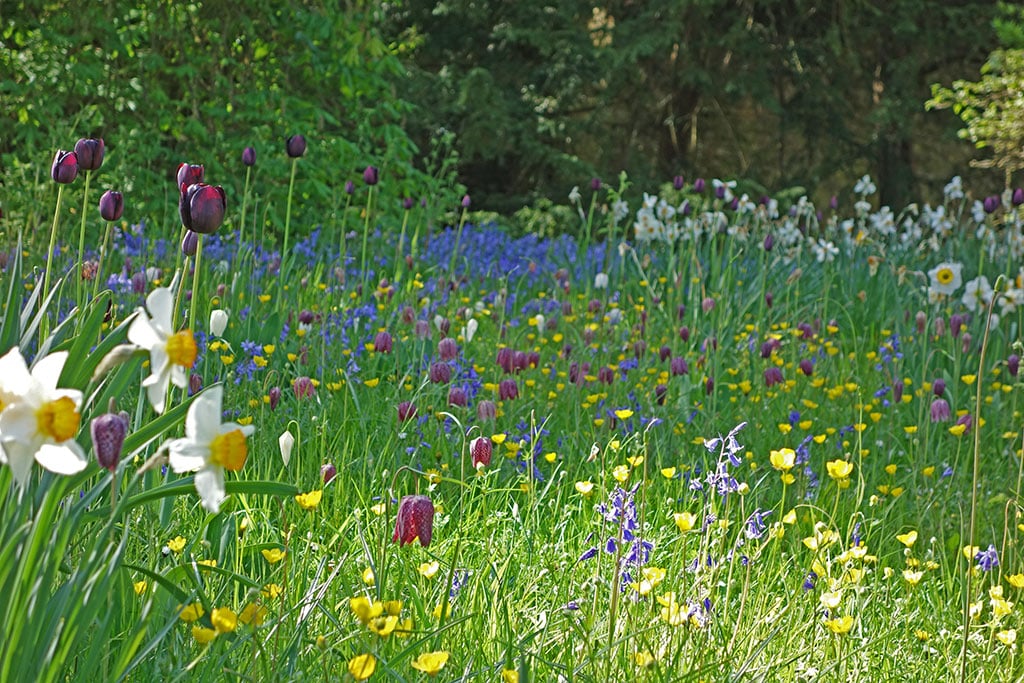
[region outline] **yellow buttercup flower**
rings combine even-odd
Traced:
[[[356,681],[362,681],[371,677],[375,671],[377,661],[374,655],[369,653],[365,653],[356,656],[349,660],[347,666],[348,672]]]
[[[265,549],[261,550],[261,553],[266,560],[271,564],[275,564],[284,558],[287,552],[278,548],[274,548],[272,549]]]
[[[307,510],[313,510],[320,504],[324,490],[316,490],[296,495],[295,500],[302,509]]]
[[[438,651],[434,652],[426,653],[420,655],[411,662],[411,666],[415,669],[432,676],[436,675],[446,664],[450,656],[448,652],[444,651]]]
[[[896,535],[896,539],[908,548],[912,547],[916,541],[918,537],[918,533],[915,529],[902,534]]]
[[[826,620],[825,625],[828,630],[838,635],[843,635],[849,633],[853,626],[855,621],[853,616],[847,615],[842,617]]]

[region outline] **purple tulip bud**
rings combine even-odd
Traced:
[[[930,405],[930,419],[932,423],[945,422],[951,419],[951,410],[948,402],[944,399],[936,397]]]
[[[671,352],[671,348],[667,345],[662,345],[659,349],[659,359],[663,362],[668,359],[672,356]]]
[[[205,177],[205,170],[203,165],[193,165],[185,163],[181,163],[178,168],[176,176],[177,182],[177,187],[187,186],[203,182]]]
[[[838,197],[835,195],[831,195],[829,202],[829,206],[834,212],[838,207]]]
[[[120,219],[122,215],[124,206],[123,198],[123,194],[120,192],[109,190],[101,196],[99,203],[99,209],[101,217],[105,220],[110,221],[116,221]]]
[[[504,347],[498,350],[496,360],[498,366],[502,368],[505,373],[511,373],[513,370],[513,361],[514,351],[508,347]]]
[[[705,297],[702,301],[701,306],[704,313],[708,313],[714,309],[716,304],[715,300],[711,297]]]
[[[410,197],[404,197],[402,204],[404,211],[408,211],[412,209],[414,205],[414,200]]]
[[[417,411],[415,405],[408,401],[403,401],[397,405],[397,413],[399,422],[405,422],[416,417]]]
[[[344,190],[347,195],[353,195],[355,188],[355,184],[351,179],[345,182]]]
[[[222,187],[208,185],[204,183],[195,183],[186,187],[182,186],[182,191],[179,204],[179,212],[183,226],[192,231],[203,234],[212,234],[219,228],[223,221],[226,209],[226,195]]]
[[[678,191],[683,189],[685,181],[683,175],[676,175],[673,179],[673,188]]]
[[[961,315],[957,314],[953,314],[950,318],[950,330],[951,334],[954,339],[959,337],[963,323],[963,319]]]
[[[477,416],[480,421],[492,421],[496,419],[497,411],[495,403],[490,400],[486,399],[480,401],[477,405]]]
[[[1000,197],[997,195],[990,195],[983,200],[983,206],[985,213],[990,214],[994,213],[1000,207]]]
[[[772,308],[773,304],[773,294],[770,292],[766,292],[764,296],[765,303],[768,308]]]
[[[99,465],[109,471],[114,472],[120,460],[123,445],[127,431],[127,424],[120,414],[111,412],[99,416],[91,421],[90,428],[94,451]]]
[[[688,326],[682,326],[679,331],[679,335],[680,339],[684,342],[688,341],[690,337],[690,331]]]
[[[490,439],[486,437],[476,437],[470,443],[469,448],[474,468],[485,467],[490,465],[492,459],[493,445]]]
[[[298,319],[299,323],[304,325],[308,325],[312,324],[315,318],[314,314],[311,310],[307,309],[303,309],[299,312]]]
[[[182,253],[187,256],[194,256],[198,247],[198,233],[191,230],[187,230],[181,245]]]
[[[449,390],[447,403],[451,406],[464,407],[468,406],[468,396],[465,389],[463,387],[453,386]]]
[[[143,271],[138,271],[132,275],[131,280],[132,290],[134,294],[144,294],[146,291],[147,278]]]
[[[73,182],[77,176],[79,167],[76,153],[62,150],[58,150],[55,155],[51,168],[51,176],[54,181],[60,184],[69,184]]]
[[[1014,189],[1011,198],[1011,204],[1014,206],[1019,206],[1024,204],[1024,188],[1019,187]]]
[[[703,178],[698,177],[693,184],[693,191],[698,194],[704,192],[706,184]]]
[[[509,400],[513,400],[519,397],[518,385],[514,379],[503,379],[499,384],[499,400],[504,401]]]
[[[401,498],[396,518],[396,524],[393,536],[393,542],[397,541],[400,547],[418,538],[421,546],[427,547],[431,541],[432,535],[433,518],[435,510],[432,502],[429,497],[422,495],[409,495]]]
[[[425,339],[430,337],[431,331],[429,323],[425,320],[420,319],[415,321],[414,332],[418,339]]]
[[[768,233],[765,237],[763,244],[763,247],[766,252],[771,252],[773,248],[774,244],[774,238],[772,233]]]
[[[103,163],[105,150],[104,141],[101,139],[96,139],[82,138],[76,144],[74,150],[78,158],[78,165],[80,170],[87,171],[98,170]]]
[[[371,165],[366,167],[363,173],[363,179],[365,184],[369,186],[375,186],[379,181],[379,171],[375,166]]]
[[[590,185],[591,189],[596,192],[601,189],[602,183],[601,179],[597,177],[591,178]]]
[[[599,383],[610,385],[614,383],[615,377],[615,371],[611,368],[605,365],[604,365],[599,368],[597,378]]]
[[[689,200],[684,200],[682,205],[681,212],[684,217],[690,216],[692,212],[692,207]]]
[[[268,392],[269,405],[272,411],[276,409],[280,402],[282,395],[281,389],[275,386],[271,388]]]
[[[335,478],[337,474],[336,466],[332,463],[327,463],[322,466],[320,472],[325,485],[330,483]]]
[[[245,166],[250,167],[254,166],[256,159],[256,151],[252,146],[244,148],[242,155],[242,162]]]
[[[717,199],[724,199],[726,190],[725,186],[719,185],[714,188],[714,194]]]
[[[735,211],[738,209],[739,203],[739,198],[734,197],[730,204],[730,210]]]
[[[291,158],[297,158],[301,157],[305,154],[307,146],[304,136],[300,135],[294,135],[286,139],[286,153]]]
[[[461,200],[461,204],[464,209],[468,209],[471,205],[471,201],[470,197],[467,193]]]
[[[374,351],[381,353],[390,353],[393,348],[393,340],[391,335],[386,331],[381,331],[376,334],[374,341]]]
[[[915,315],[915,327],[918,335],[924,335],[927,325],[927,314],[922,311],[918,311]]]
[[[712,377],[708,377],[705,384],[705,390],[707,395],[712,395],[714,388],[714,381]]]

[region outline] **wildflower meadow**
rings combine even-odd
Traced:
[[[953,177],[938,205],[880,206],[872,178],[861,178],[844,203],[752,196],[734,181],[676,177],[659,187],[633,188],[628,177],[588,180],[565,194],[570,223],[554,236],[524,235],[473,218],[471,194],[437,207],[435,197],[394,198],[388,173],[372,165],[338,183],[345,207],[313,225],[292,220],[307,165],[331,163],[295,133],[270,149],[247,148],[217,165],[246,180],[241,196],[225,190],[197,156],[166,173],[171,206],[162,222],[132,218],[131,193],[103,188],[104,140],[87,138],[56,154],[49,173],[53,222],[37,232],[5,217],[0,358],[0,681],[176,680],[787,681],[1021,680],[1017,606],[1024,590],[1020,333],[1024,309],[1024,190],[976,196]],[[261,185],[258,164],[268,154],[288,161],[288,182]],[[279,231],[263,229],[261,201],[285,206]]]

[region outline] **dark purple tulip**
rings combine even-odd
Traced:
[[[115,221],[120,219],[122,215],[124,206],[123,198],[123,194],[120,192],[109,190],[101,196],[99,203],[99,209],[102,219],[109,221]]]
[[[415,321],[414,330],[415,334],[418,339],[425,339],[431,337],[431,331],[429,323],[425,320],[420,319]]]
[[[179,204],[179,211],[182,223],[187,229],[203,234],[212,234],[219,228],[223,221],[226,209],[226,196],[222,187],[208,185],[204,183],[196,183],[183,188]]]
[[[1024,188],[1017,187],[1019,188],[1015,188],[1011,196],[1011,204],[1014,206],[1019,206],[1024,203]]]
[[[344,190],[347,195],[352,195],[355,189],[355,185],[353,181],[349,180],[345,182]]]
[[[327,463],[321,466],[321,474],[324,484],[328,484],[336,477],[337,473],[336,466],[332,463]]]
[[[187,256],[194,256],[197,250],[198,244],[198,234],[190,230],[187,230],[181,245],[182,253]]]
[[[399,421],[402,422],[415,418],[417,413],[415,405],[408,401],[405,401],[398,404],[397,409],[397,413]]]
[[[773,248],[774,244],[774,238],[772,233],[768,233],[765,238],[763,243],[763,247],[766,252],[771,252]]]
[[[958,418],[955,424],[958,425],[965,425],[965,433],[970,431],[973,425],[973,417],[969,414],[964,414]]]
[[[517,373],[527,368],[529,364],[527,354],[522,351],[514,351],[512,355],[512,366],[513,372]]]
[[[447,363],[439,362],[431,363],[428,373],[431,383],[438,384],[447,384],[451,379],[451,369]]]
[[[766,292],[764,296],[764,300],[767,307],[772,309],[773,303],[773,294],[770,292]]]
[[[99,416],[91,421],[90,429],[94,451],[100,466],[114,473],[119,462],[125,437],[127,432],[127,423],[120,414],[111,412]]]
[[[431,541],[432,535],[433,518],[435,510],[432,502],[429,497],[422,495],[410,495],[404,497],[400,500],[392,542],[397,541],[400,547],[418,538],[421,546],[427,547]]]
[[[254,166],[256,159],[256,151],[252,146],[244,148],[242,155],[242,162],[245,166],[250,167]]]
[[[591,179],[590,184],[591,190],[596,192],[601,189],[602,183],[601,179],[597,177]]]
[[[684,200],[682,206],[682,210],[681,212],[684,217],[691,215],[692,211],[692,207],[689,200]]]
[[[297,158],[303,156],[306,150],[307,146],[304,136],[300,135],[293,135],[286,140],[286,149],[287,155],[291,158]]]
[[[684,177],[681,175],[676,175],[673,179],[673,188],[678,191],[683,189],[685,181]]]
[[[698,178],[694,181],[693,188],[694,192],[698,193],[702,193],[705,189],[706,184],[703,178]]]
[[[467,193],[461,200],[461,204],[464,209],[468,209],[471,205],[471,201],[470,197]]]
[[[734,197],[730,204],[730,209],[735,212],[738,208],[739,204],[739,198],[735,197]]]
[[[712,377],[708,377],[705,384],[705,390],[707,395],[712,394],[714,389],[714,381]]]
[[[462,387],[454,386],[450,388],[448,395],[448,406],[466,407],[468,404],[468,396],[466,390]]]
[[[281,388],[275,386],[271,388],[268,392],[269,404],[271,410],[275,410],[279,404],[282,396]]]
[[[499,384],[499,400],[504,401],[509,400],[513,400],[519,397],[518,385],[514,379],[503,379]]]
[[[1009,372],[1011,376],[1015,377],[1018,375],[1020,363],[1020,357],[1016,354],[1011,354],[1007,360],[1007,367]]]
[[[492,421],[496,419],[497,409],[495,403],[490,400],[486,399],[479,402],[477,406],[477,416],[480,421]]]
[[[316,390],[314,385],[312,379],[306,376],[301,376],[292,381],[293,392],[297,400],[298,399],[304,399],[313,397]]]
[[[99,170],[103,162],[105,150],[104,141],[101,139],[96,139],[82,138],[76,144],[74,150],[78,158],[79,169],[85,171]]]
[[[504,347],[498,350],[496,360],[498,366],[502,368],[505,373],[512,373],[513,369],[513,361],[514,351],[508,347]]]
[[[714,194],[717,199],[724,199],[726,190],[725,186],[721,185],[714,188]]]
[[[376,334],[374,341],[374,351],[381,353],[390,353],[393,348],[393,340],[391,335],[386,331],[381,331]]]
[[[469,448],[472,460],[473,467],[476,468],[489,466],[491,462],[493,450],[493,446],[491,440],[486,437],[476,437],[470,443]]]
[[[659,350],[659,359],[663,362],[671,357],[671,348],[666,345],[662,345]]]
[[[438,352],[441,359],[445,361],[451,360],[456,358],[458,354],[458,346],[455,340],[449,337],[446,337],[438,342]]]
[[[195,165],[183,163],[179,165],[176,176],[177,181],[177,185],[180,189],[183,185],[187,186],[198,183],[202,183],[205,178],[205,170],[203,165]]]
[[[679,331],[679,335],[680,339],[684,342],[688,341],[690,337],[690,331],[688,326],[682,326]]]
[[[953,314],[950,318],[950,331],[953,338],[959,337],[963,323],[963,317],[958,314]]]
[[[363,179],[365,184],[369,186],[375,186],[379,181],[379,171],[375,166],[371,165],[366,167],[363,173]]]
[[[989,214],[993,213],[1000,207],[1000,198],[996,195],[990,195],[984,199],[983,204],[984,211]]]
[[[60,184],[69,184],[73,182],[77,176],[79,167],[76,153],[62,150],[58,150],[55,155],[51,168],[51,176],[54,181]]]

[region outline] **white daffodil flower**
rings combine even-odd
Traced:
[[[236,472],[243,467],[248,455],[246,437],[253,433],[254,427],[250,425],[243,426],[233,422],[221,423],[223,386],[215,385],[196,397],[190,406],[186,418],[184,438],[169,440],[164,445],[169,452],[169,464],[175,473],[195,472],[195,487],[205,510],[217,515],[221,503],[225,497],[224,469]]]
[[[81,421],[79,409],[83,393],[74,389],[58,389],[57,383],[68,356],[67,352],[56,352],[36,361],[30,372],[19,350],[16,346],[0,359],[0,462],[10,466],[14,480],[23,488],[30,476],[33,459],[46,469],[58,474],[69,475],[82,471],[87,465],[85,454],[75,440]]]
[[[146,305],[149,313],[140,308],[128,331],[128,341],[149,351],[151,374],[143,380],[142,386],[146,388],[150,402],[158,414],[164,411],[168,381],[182,389],[187,388],[187,371],[195,362],[198,352],[192,331],[186,330],[175,332],[171,318],[174,302],[174,294],[169,288],[156,288],[147,296]]]

